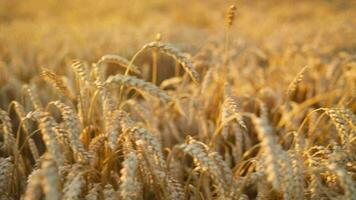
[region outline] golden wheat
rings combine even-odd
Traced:
[[[356,199],[356,156],[355,74],[356,58],[354,50],[355,37],[353,5],[348,1],[325,2],[320,0],[297,2],[242,2],[228,7],[223,24],[223,6],[210,0],[202,4],[195,1],[169,1],[141,2],[133,5],[118,1],[106,0],[102,5],[89,0],[84,4],[79,2],[51,3],[28,1],[0,1],[0,151],[0,200],[7,200],[53,200],[112,200],[116,199],[209,200],[286,199],[291,200],[314,199]],[[148,42],[152,31],[159,31],[154,42]],[[48,70],[37,66],[52,66]]]

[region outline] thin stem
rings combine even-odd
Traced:
[[[140,53],[142,53],[146,48],[146,46],[143,46],[132,58],[130,61],[129,65],[128,65],[124,74],[124,76],[127,76],[130,70],[132,65],[133,65],[133,63]],[[123,97],[123,93],[124,87],[123,83],[120,88],[119,97],[119,101],[121,104]]]
[[[158,53],[156,49],[153,49],[152,52],[152,80],[153,84],[155,84],[156,86],[157,82],[157,77],[158,69],[157,65],[158,59]]]

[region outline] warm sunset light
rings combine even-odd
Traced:
[[[260,1],[240,0],[0,0],[0,200],[254,200],[286,200],[323,199],[356,200],[356,0],[267,0]]]

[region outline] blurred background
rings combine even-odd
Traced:
[[[326,57],[341,51],[352,53],[356,52],[356,1],[352,0],[274,1],[250,1],[246,0],[232,1],[210,0],[201,1],[195,0],[150,0],[146,1],[132,0],[75,0],[46,0],[0,0],[0,72],[3,67],[13,68],[12,72],[26,82],[39,67],[51,68],[59,72],[74,58],[92,62],[96,61],[105,54],[116,54],[129,58],[144,44],[154,40],[158,32],[162,35],[162,41],[171,43],[175,46],[193,55],[210,42],[223,43],[224,29],[224,18],[225,12],[229,5],[233,4],[237,5],[237,14],[235,23],[232,30],[233,43],[242,43],[273,51],[283,51],[291,46],[301,48],[300,44],[308,44]],[[147,60],[144,56],[137,61],[144,64]]]

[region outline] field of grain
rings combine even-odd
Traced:
[[[193,0],[147,0],[101,0],[47,0],[0,0],[0,200],[231,200],[279,200],[328,199],[351,200],[356,199],[356,13],[356,0],[247,1]]]

